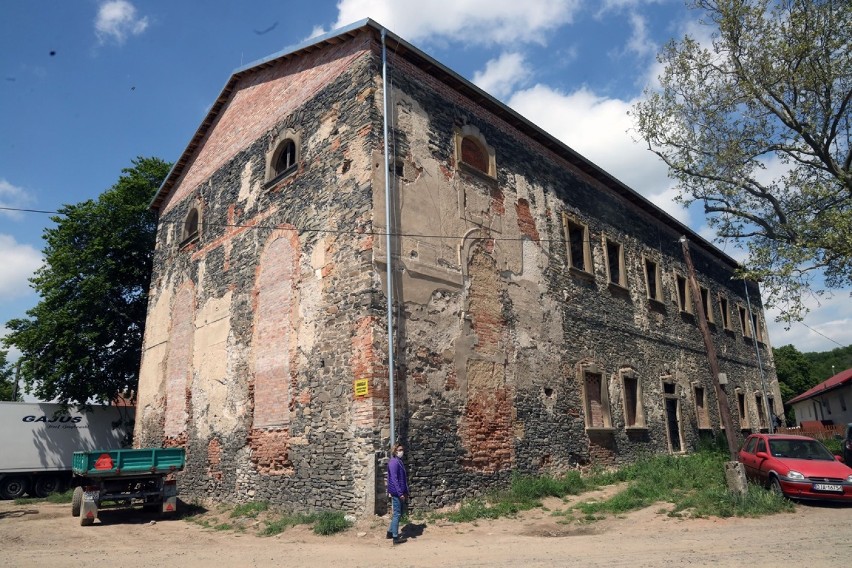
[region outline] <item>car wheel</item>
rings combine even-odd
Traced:
[[[74,490],[72,497],[72,507],[71,505],[72,516],[76,517],[80,515],[83,497],[83,487],[77,486]]]
[[[0,496],[4,499],[15,499],[23,497],[28,488],[27,478],[22,477],[7,477],[0,481]]]
[[[785,497],[780,482],[777,477],[772,477],[770,481],[770,490],[777,495],[781,497]]]
[[[41,498],[45,498],[50,494],[61,490],[61,483],[59,477],[55,476],[47,475],[45,476],[41,476],[36,479],[34,486],[34,492],[37,497]]]

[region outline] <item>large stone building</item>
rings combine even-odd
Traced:
[[[731,279],[737,263],[626,186],[449,69],[368,19],[235,71],[152,203],[160,217],[139,388],[136,444],[186,446],[189,464],[180,479],[181,492],[227,500],[263,499],[300,509],[333,508],[370,514],[385,507],[382,469],[390,438],[387,259],[391,258],[396,436],[408,446],[407,459],[417,506],[438,507],[507,481],[512,472],[553,472],[592,463],[619,464],[644,453],[685,452],[719,429],[719,409],[690,293],[679,237],[688,238],[737,429],[758,429],[768,424],[764,400],[780,415],[781,405],[756,286]],[[389,133],[388,168],[384,148],[385,94]],[[391,224],[386,224],[386,181]]]

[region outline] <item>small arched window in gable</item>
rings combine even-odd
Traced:
[[[277,177],[289,172],[296,167],[296,147],[295,142],[291,139],[286,139],[280,146],[277,158],[275,164],[274,176]]]
[[[181,246],[197,240],[199,236],[199,213],[197,208],[193,207],[189,212],[184,222],[182,235]]]
[[[273,186],[283,179],[295,174],[298,169],[300,139],[298,133],[289,130],[285,133],[282,133],[273,143],[266,155],[266,187],[268,188]]]

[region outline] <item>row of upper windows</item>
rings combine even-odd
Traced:
[[[611,408],[607,384],[601,371],[594,365],[589,365],[582,368],[582,383],[585,423],[586,428],[612,429]],[[625,428],[640,429],[647,427],[643,403],[642,385],[635,371],[630,368],[623,368],[618,373],[622,389],[622,402]],[[706,389],[698,383],[692,383],[692,392],[697,426],[701,429],[711,429],[711,423]],[[761,429],[768,427],[766,408],[768,404],[770,414],[774,412],[774,400],[770,395],[765,402],[761,391],[754,391],[753,400],[757,414],[758,422],[757,426]],[[738,417],[741,430],[750,428],[749,411],[749,400],[746,393],[741,388],[736,389]],[[662,382],[662,394],[664,398],[680,399],[677,383],[664,378]]]
[[[588,226],[563,213],[563,222],[569,271],[580,276],[593,277],[592,249]],[[608,284],[627,289],[627,276],[624,249],[622,244],[604,235],[603,240],[603,250]],[[660,261],[643,255],[643,274],[647,298],[652,302],[663,303],[662,272]],[[764,342],[763,325],[759,314],[752,312],[750,318],[747,306],[737,305],[737,312],[742,335],[747,338],[753,338],[760,342]],[[681,312],[690,314],[694,313],[691,289],[685,276],[673,270],[673,276],[677,292],[676,297],[677,305]],[[707,288],[699,286],[701,294],[700,304],[708,323],[716,324],[713,297]],[[723,295],[718,293],[718,302],[723,330],[734,331],[728,299]]]
[[[490,177],[496,177],[493,149],[488,146],[484,138],[475,127],[466,126],[456,135],[456,148],[459,163]],[[299,143],[299,136],[295,133],[288,131],[286,136],[276,143],[271,152],[267,152],[265,183],[268,188],[294,174],[298,171],[298,164],[300,156]],[[185,246],[198,240],[201,227],[199,206],[195,206],[190,209],[184,221],[180,242],[180,246]]]

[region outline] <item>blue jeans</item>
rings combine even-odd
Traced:
[[[391,496],[392,500],[392,506],[393,512],[389,531],[395,539],[400,536],[399,531],[399,522],[402,515],[404,514],[407,507],[407,500],[404,500],[397,496]]]

